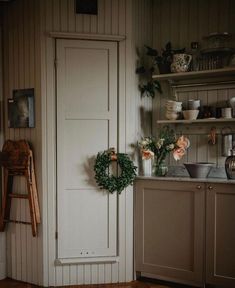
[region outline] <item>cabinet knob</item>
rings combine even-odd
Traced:
[[[212,186],[208,186],[208,187],[209,190],[213,190],[213,187]]]
[[[201,185],[197,185],[196,187],[197,189],[201,189]]]

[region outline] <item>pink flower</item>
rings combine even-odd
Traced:
[[[186,151],[186,149],[184,148],[178,148],[173,151],[173,156],[176,161],[180,160],[184,155]]]
[[[176,144],[179,148],[183,148],[185,149],[189,148],[190,144],[190,142],[188,138],[182,135],[182,136],[179,137],[176,143]]]
[[[145,160],[146,160],[154,158],[154,152],[153,152],[150,150],[142,150],[142,159]]]

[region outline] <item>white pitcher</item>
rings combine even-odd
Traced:
[[[192,56],[189,54],[181,53],[183,54],[174,54],[173,57],[173,61],[171,65],[171,72],[176,73],[180,72],[184,72],[188,71],[190,63],[192,59]]]

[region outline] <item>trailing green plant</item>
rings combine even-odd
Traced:
[[[138,87],[141,93],[141,97],[145,96],[154,98],[156,92],[162,93],[162,89],[160,84],[159,81],[152,79],[152,76],[155,71],[154,62],[152,61],[153,59],[152,57],[148,59],[147,60],[145,56],[151,56],[146,53],[143,55],[139,56],[139,65],[136,69],[136,74],[140,75],[139,76],[139,83]],[[145,46],[145,49],[147,49],[147,46]]]
[[[136,72],[139,76],[139,89],[141,93],[141,96],[149,96],[154,98],[156,92],[162,93],[162,89],[159,81],[152,79],[153,74],[157,72],[156,69],[157,66],[160,73],[170,73],[170,66],[172,62],[174,54],[183,53],[185,52],[185,48],[176,50],[177,49],[172,49],[172,45],[171,42],[167,42],[164,49],[162,49],[160,54],[157,49],[152,48],[146,45],[144,46],[145,50],[145,54],[140,57],[139,61],[139,65],[136,70]],[[144,56],[146,55],[149,58],[147,62]]]

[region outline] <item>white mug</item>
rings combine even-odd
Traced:
[[[230,107],[225,107],[227,108],[222,108],[221,111],[222,118],[232,118],[232,108]]]

